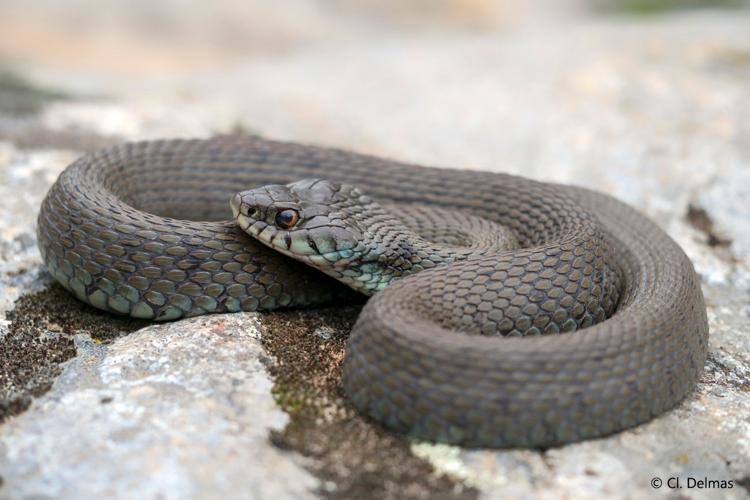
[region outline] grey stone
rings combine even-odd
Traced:
[[[302,463],[269,443],[268,431],[283,428],[289,418],[276,405],[270,393],[271,383],[263,364],[270,362],[259,344],[260,327],[257,316],[250,314],[212,316],[144,328],[107,346],[94,342],[87,336],[76,336],[77,357],[68,362],[51,390],[22,415],[9,421],[0,430],[0,468],[4,480],[3,493],[9,498],[289,498],[306,498],[319,483],[302,468]]]
[[[65,165],[75,158],[75,154],[67,151],[49,151],[29,152],[19,151],[8,142],[0,142],[0,235],[0,322],[5,322],[5,311],[11,309],[13,303],[21,294],[38,290],[49,283],[49,279],[42,275],[41,261],[36,245],[36,217],[43,198],[48,188]]]

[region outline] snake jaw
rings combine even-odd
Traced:
[[[230,207],[232,211],[233,218],[237,219],[240,214],[241,216],[241,212],[242,198],[241,193],[236,193],[230,201]]]
[[[287,185],[270,185],[238,193],[229,202],[235,219],[242,230],[266,245],[286,255],[318,268],[336,263],[342,264],[341,259],[351,256],[352,250],[362,238],[362,231],[354,225],[343,222],[347,215],[336,209],[342,199],[339,193],[341,186],[327,181],[313,179],[300,181]],[[290,211],[293,215],[293,224],[283,226],[284,218]]]

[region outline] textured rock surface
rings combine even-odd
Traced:
[[[105,346],[84,335],[74,337],[78,356],[68,363],[51,391],[25,414],[3,426],[0,439],[3,443],[0,467],[6,479],[6,490],[11,498],[40,497],[56,498],[105,497],[174,498],[231,496],[239,491],[251,498],[287,497],[306,498],[318,484],[288,453],[268,445],[268,429],[282,429],[289,417],[276,407],[270,392],[271,382],[263,366],[270,361],[260,347],[258,317],[248,314],[214,316],[145,328]],[[273,471],[274,481],[266,481],[268,472]],[[64,429],[78,429],[74,432],[60,432]]]
[[[42,196],[59,171],[81,151],[117,140],[252,131],[273,137],[334,145],[418,162],[449,166],[465,165],[592,187],[619,197],[649,214],[683,246],[703,279],[711,329],[709,362],[697,392],[674,411],[648,424],[610,438],[544,451],[470,451],[415,442],[410,450],[452,479],[415,487],[417,474],[395,476],[385,493],[427,497],[440,492],[461,496],[644,497],[652,495],[651,478],[681,477],[683,490],[658,489],[663,496],[746,498],[750,487],[750,224],[747,200],[750,193],[750,63],[749,12],[671,14],[657,18],[578,17],[555,23],[514,22],[518,17],[499,17],[481,34],[427,30],[414,34],[382,27],[325,43],[313,29],[309,45],[292,44],[263,57],[241,57],[229,50],[220,61],[220,70],[197,72],[189,53],[177,52],[157,78],[150,74],[166,56],[157,50],[142,66],[76,73],[85,63],[77,55],[86,32],[65,47],[65,36],[55,40],[56,65],[31,43],[19,50],[0,44],[23,74],[35,75],[43,90],[0,82],[0,95],[22,101],[22,107],[0,106],[0,311],[10,311],[16,298],[49,286],[35,247],[34,220]],[[224,492],[295,497],[318,490],[321,495],[364,491],[341,486],[355,477],[375,491],[392,448],[370,445],[383,437],[355,416],[296,419],[293,404],[282,401],[297,426],[285,439],[268,439],[270,430],[283,428],[287,418],[274,406],[256,335],[255,316],[213,317],[151,328],[100,345],[85,335],[47,324],[41,330],[74,339],[78,356],[67,363],[52,389],[0,428],[0,496],[91,496],[132,491],[145,495],[198,496]],[[331,333],[323,327],[314,330],[309,349],[290,359],[325,365]],[[732,490],[686,488],[688,477],[735,481]],[[344,454],[329,434],[315,432],[331,421],[352,437]],[[132,54],[148,54],[148,40],[130,38]],[[346,412],[345,403],[312,403],[328,412]],[[436,475],[399,456],[400,468]],[[0,344],[12,329],[9,320],[0,325]],[[273,329],[283,331],[287,323],[275,321]],[[368,456],[353,461],[352,449]]]

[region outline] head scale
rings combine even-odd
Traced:
[[[317,179],[308,179],[285,185],[270,185],[239,193],[230,201],[235,219],[243,230],[263,243],[285,254],[314,266],[336,276],[353,262],[362,260],[366,250],[363,233],[355,213],[374,203],[354,187]]]

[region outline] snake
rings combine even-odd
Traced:
[[[255,136],[224,136],[205,139],[175,139],[128,142],[86,154],[65,168],[47,194],[40,209],[37,228],[39,250],[51,276],[84,303],[112,313],[160,321],[213,313],[319,307],[348,303],[368,297],[349,336],[342,371],[343,394],[362,415],[392,431],[423,440],[480,448],[545,448],[605,436],[642,424],[675,407],[695,389],[707,356],[708,322],[699,278],[687,254],[659,226],[637,210],[602,192],[493,172],[421,166],[333,148],[271,140]]]

